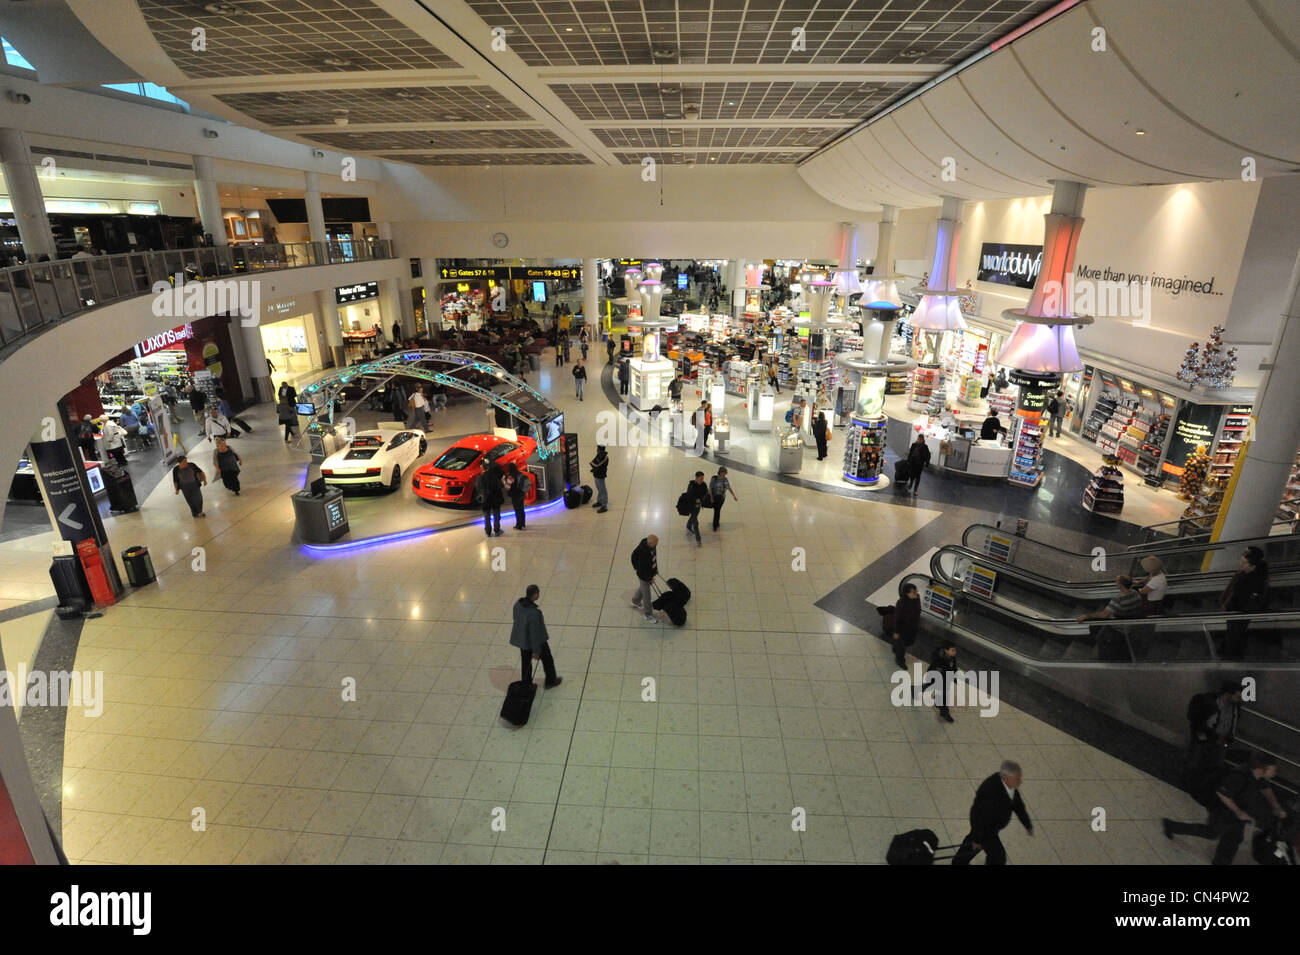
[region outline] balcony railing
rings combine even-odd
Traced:
[[[26,338],[79,313],[128,298],[152,294],[156,282],[171,283],[173,275],[182,274],[186,281],[238,277],[247,273],[389,259],[395,258],[391,241],[371,239],[342,243],[294,243],[195,248],[82,257],[0,269],[0,357]]]

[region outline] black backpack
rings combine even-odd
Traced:
[[[676,506],[677,512],[683,516],[689,516],[693,513],[693,509],[690,497],[687,493],[683,492],[679,497]]]

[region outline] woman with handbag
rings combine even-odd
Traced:
[[[823,460],[827,455],[827,446],[829,435],[829,426],[824,411],[818,411],[812,425],[812,431],[816,443],[818,455],[817,460]]]

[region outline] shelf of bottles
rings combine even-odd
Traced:
[[[1015,395],[990,391],[987,398],[990,413],[998,417],[1009,424],[1015,414]]]
[[[929,409],[932,397],[941,379],[942,369],[936,366],[917,367],[912,373],[911,392],[909,397],[908,406],[911,410],[924,411]]]
[[[1226,482],[1234,470],[1250,426],[1252,406],[1233,406],[1224,418],[1212,458],[1209,471],[1210,477]]]
[[[1145,485],[1159,489],[1164,482],[1160,467],[1160,463],[1167,435],[1170,419],[1168,414],[1161,413],[1155,418],[1138,449],[1135,468],[1142,477]]]
[[[1277,514],[1277,520],[1291,523],[1293,532],[1300,528],[1300,453],[1298,453],[1287,480]]]
[[[875,484],[879,479],[884,457],[887,426],[887,418],[863,419],[852,415],[846,432],[843,471],[845,479],[853,483],[863,485]]]
[[[1121,513],[1124,501],[1124,477],[1117,458],[1109,457],[1107,462],[1093,472],[1083,494],[1082,507],[1093,513],[1107,515],[1117,515]]]

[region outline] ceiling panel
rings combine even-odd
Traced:
[[[380,158],[419,165],[577,165],[592,164],[588,158],[579,153],[544,153],[522,152],[516,153],[492,151],[479,153],[433,154],[426,155],[408,154],[386,155]]]
[[[651,149],[669,147],[734,150],[758,147],[785,147],[806,152],[832,139],[839,131],[823,128],[807,129],[796,126],[723,128],[700,126],[687,127],[673,126],[665,128],[600,129],[595,132],[605,145],[615,148]]]
[[[547,130],[510,128],[506,129],[445,130],[315,133],[307,134],[310,139],[336,148],[375,151],[395,149],[462,149],[467,148],[540,149],[563,148],[568,145],[565,141]]]
[[[1049,8],[1052,0],[746,0],[467,0],[468,6],[491,27],[504,27],[508,45],[528,66],[641,65],[656,63],[909,63],[955,63]],[[803,29],[802,49],[795,49],[795,29]]]
[[[625,120],[681,118],[686,104],[699,107],[699,120],[833,118],[860,119],[911,89],[908,83],[821,82],[713,82],[680,84],[628,83],[600,84],[556,84],[550,88],[582,120]]]
[[[278,126],[326,124],[332,122],[335,109],[348,109],[351,121],[366,123],[440,121],[452,116],[465,120],[497,119],[506,120],[524,120],[528,116],[489,87],[482,86],[321,89],[281,92],[225,94],[217,97],[221,102],[265,124]]]
[[[232,16],[209,13],[204,3],[179,0],[137,0],[153,36],[176,65],[191,78],[224,77],[311,72],[334,72],[456,67],[456,62],[368,0],[231,0],[239,12]],[[203,28],[205,50],[193,50],[194,28]],[[343,61],[340,66],[327,64],[327,59]]]
[[[646,151],[628,152],[615,152],[616,157],[623,163],[629,165],[638,165],[648,156],[658,164],[671,165],[691,164],[702,165],[761,164],[795,164],[807,153],[805,149],[794,149],[787,151],[725,151],[667,152]]]

